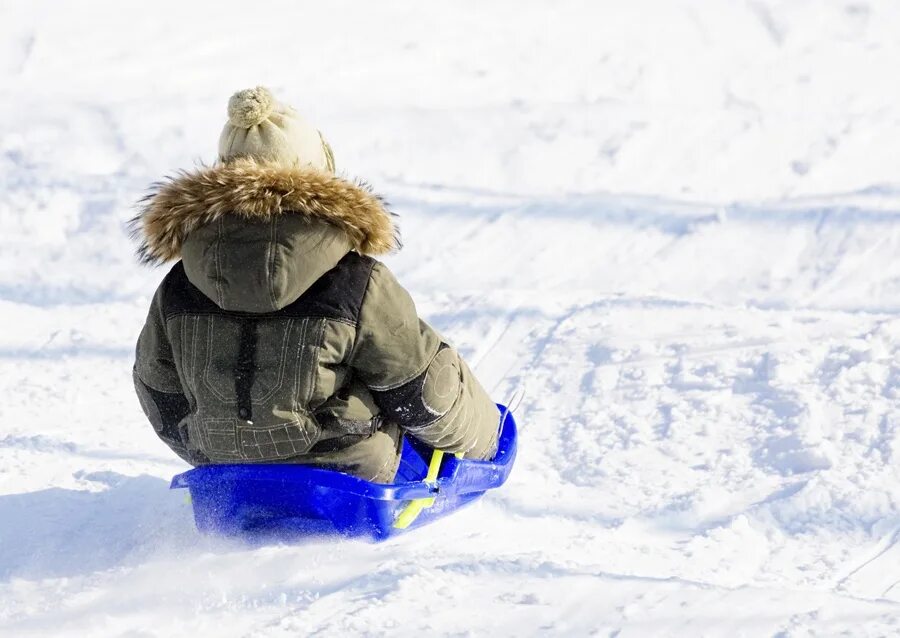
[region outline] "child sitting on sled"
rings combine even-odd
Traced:
[[[292,462],[330,467],[376,482],[391,482],[397,470],[404,433],[438,449],[476,459],[490,459],[496,451],[499,411],[455,349],[417,315],[413,300],[386,266],[374,258],[399,247],[396,227],[382,200],[366,188],[337,176],[331,149],[319,132],[260,86],[232,95],[215,165],[180,174],[152,187],[133,223],[144,263],[176,262],[157,289],[137,345],[134,382],[142,408],[161,439],[190,464]]]

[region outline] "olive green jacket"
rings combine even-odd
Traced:
[[[372,258],[399,245],[391,214],[367,188],[310,168],[285,169],[244,159],[178,176],[154,186],[134,221],[143,259],[151,264],[178,260],[158,288],[137,345],[134,381],[140,404],[162,440],[190,463],[303,462],[338,468],[371,480],[390,481],[396,472],[403,432],[439,449],[487,459],[495,452],[499,412],[456,351],[416,314],[414,302],[385,265]]]

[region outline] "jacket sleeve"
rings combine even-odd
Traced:
[[[133,375],[134,386],[143,411],[153,426],[158,436],[184,460],[196,464],[197,460],[189,452],[179,431],[179,423],[189,412],[189,405],[182,389],[175,365],[171,346],[166,333],[161,301],[162,285],[154,297],[147,319],[138,340]]]
[[[437,332],[418,317],[415,306],[410,296],[383,264],[377,263],[373,270],[360,312],[351,364],[360,378],[369,388],[384,417],[396,423],[412,436],[435,448],[454,453],[463,453],[470,458],[491,458],[495,452],[499,419],[498,409],[454,348],[445,343]]]

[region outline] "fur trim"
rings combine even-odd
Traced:
[[[140,211],[130,222],[132,236],[140,241],[138,252],[143,263],[160,264],[179,258],[183,242],[190,232],[225,215],[237,215],[250,220],[268,220],[280,214],[297,214],[331,223],[343,229],[351,239],[354,249],[363,254],[380,255],[400,248],[399,233],[383,200],[362,183],[354,183],[309,167],[289,168],[242,158],[225,164],[201,168],[192,172],[183,172],[153,185],[148,193],[139,203]]]

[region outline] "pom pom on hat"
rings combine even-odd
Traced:
[[[278,101],[269,89],[258,86],[233,93],[228,102],[228,120],[221,133],[218,148],[219,161],[226,162],[236,158],[247,157],[288,167],[310,166],[323,171],[334,172],[334,159],[330,148],[321,133],[289,106]]]
[[[242,90],[232,95],[228,103],[228,117],[231,124],[236,127],[248,129],[261,123],[271,115],[275,102],[273,95],[267,88],[260,86],[255,88]]]

